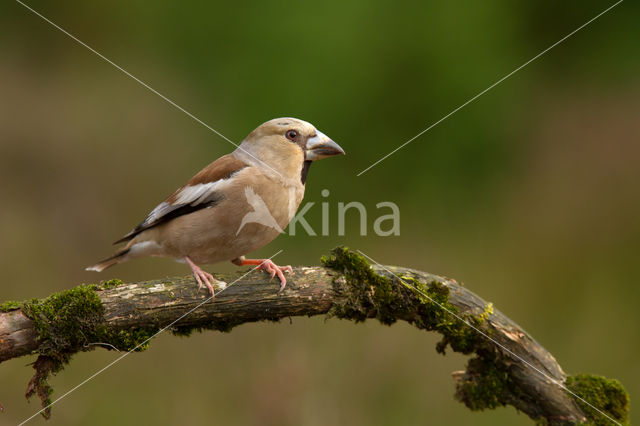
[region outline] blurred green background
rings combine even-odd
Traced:
[[[320,256],[341,243],[360,249],[382,263],[408,266],[458,279],[524,327],[555,356],[567,373],[592,373],[620,379],[633,397],[640,392],[638,250],[640,231],[640,39],[638,2],[625,2],[360,177],[355,174],[602,11],[614,1],[513,2],[508,0],[432,2],[145,2],[141,0],[55,3],[31,0],[29,5],[236,142],[262,122],[281,115],[305,118],[342,145],[349,155],[313,165],[304,199],[317,202],[306,217],[319,230],[321,201],[330,201],[331,236],[283,235],[256,254],[268,257],[282,248],[278,263],[317,264]],[[110,243],[140,221],[150,209],[205,165],[233,147],[14,1],[0,4],[0,271],[0,300],[38,297],[85,282],[117,277],[129,282],[188,273],[186,267],[165,259],[142,259],[96,275],[82,268],[112,253]],[[401,324],[385,327],[373,322],[358,325],[337,320],[294,318],[292,323],[243,325],[229,334],[209,332],[184,339],[161,334],[143,354],[133,354],[56,405],[50,425],[166,424],[313,425],[531,424],[530,420],[510,407],[474,414],[454,400],[450,372],[464,368],[465,356],[439,356],[433,348],[439,337]],[[37,401],[27,404],[22,395],[32,371],[26,357],[0,364],[1,424],[15,424],[37,411]],[[117,352],[97,351],[81,354],[53,382],[57,397],[118,356]],[[371,231],[379,201],[394,201],[401,208],[401,236],[377,237]],[[337,236],[337,202],[361,201],[369,208],[369,236],[359,237],[356,214],[349,215],[347,235]],[[235,269],[227,264],[208,268],[215,272]],[[326,199],[319,194],[326,187],[332,194]]]

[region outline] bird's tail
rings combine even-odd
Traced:
[[[129,251],[129,248],[124,248],[117,252],[112,256],[99,262],[96,264],[85,268],[86,271],[90,271],[101,272],[106,269],[125,260],[124,258]]]

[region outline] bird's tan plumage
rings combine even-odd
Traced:
[[[114,264],[144,256],[164,256],[186,261],[192,268],[197,279],[205,274],[194,263],[215,263],[228,260],[249,264],[254,261],[244,260],[244,255],[260,248],[272,241],[289,223],[303,198],[307,171],[312,161],[334,155],[344,154],[341,148],[309,123],[293,118],[281,118],[266,122],[249,134],[235,151],[212,162],[150,212],[146,219],[118,242],[128,242],[115,255],[87,269],[100,271]],[[284,278],[278,269],[278,274],[284,285]]]

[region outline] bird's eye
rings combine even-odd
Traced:
[[[295,141],[295,140],[298,135],[298,133],[294,130],[290,130],[286,132],[286,137],[291,141]]]

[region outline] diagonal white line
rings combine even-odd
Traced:
[[[91,375],[74,387],[28,418],[22,421],[18,426],[22,426],[48,408],[52,406],[97,376],[148,342],[155,337],[168,329],[203,305],[211,300],[215,296],[210,296],[202,302],[194,307],[166,326],[133,348]],[[226,287],[214,295],[218,295],[232,286],[250,273],[256,270],[268,260],[270,260],[282,252],[284,250],[280,250],[276,253],[235,280]]]
[[[463,108],[522,69],[573,35],[618,5],[625,0],[620,0],[585,23],[550,46],[523,64],[488,87],[428,127],[413,137],[366,168],[358,173],[357,176],[362,175],[370,169],[375,166],[425,133]]]
[[[202,125],[247,154],[279,175],[282,176],[279,172],[241,147],[237,144],[215,129],[179,105],[169,98],[159,92],[152,87],[129,72],[82,41],[52,21],[24,3],[20,0],[15,0],[20,4],[33,13],[78,43],[134,80],[144,87],[164,100],[197,122]]]
[[[361,251],[356,250],[361,254],[398,279],[402,284],[418,293],[440,308],[468,326],[481,335],[513,356],[521,361],[526,365],[534,370],[544,377],[587,405],[600,414],[619,426],[623,425],[569,389],[561,382],[536,367],[478,328],[468,321],[444,306],[416,287],[406,282],[399,277],[383,265]]]
[[[183,108],[170,99],[159,92],[129,72],[106,57],[82,41],[32,8],[24,3],[20,0],[15,0],[20,4],[50,24],[60,31],[110,64],[164,100],[213,132],[233,145],[237,146],[237,144]]]

